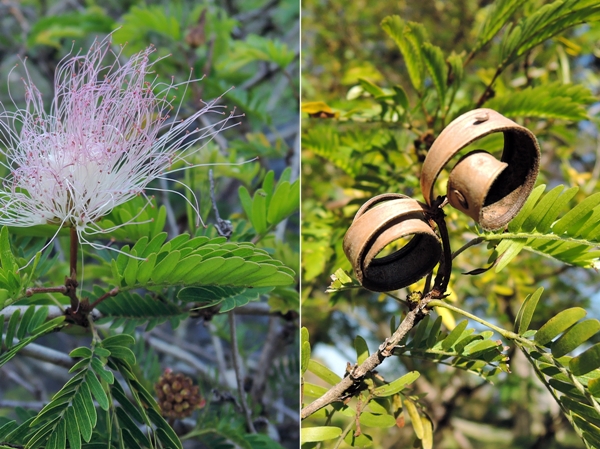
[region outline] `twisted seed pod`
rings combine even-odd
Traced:
[[[441,250],[439,239],[426,220],[422,204],[404,195],[389,193],[374,197],[365,203],[357,213],[343,240],[343,250],[352,264],[356,277],[365,288],[375,291],[391,291],[410,285],[428,274],[440,260]],[[375,258],[385,248],[403,238],[411,239],[406,245],[391,254],[379,258]]]
[[[458,152],[467,146],[492,133],[502,132],[504,136],[504,147],[500,162],[484,150],[476,150],[464,156],[451,171],[448,183],[447,192],[449,203],[471,217],[485,229],[491,230],[500,229],[513,219],[522,207],[534,187],[539,169],[540,148],[532,132],[491,109],[482,108],[470,111],[453,120],[441,133],[432,145],[424,162],[421,177],[421,189],[426,202],[430,205],[435,198],[434,191],[434,184],[441,171]]]

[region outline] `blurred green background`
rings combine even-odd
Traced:
[[[494,3],[511,3],[473,0],[443,1],[374,1],[304,0],[302,8],[302,196],[302,323],[309,331],[313,357],[343,376],[347,363],[355,361],[354,336],[362,335],[372,351],[388,336],[391,317],[398,323],[405,307],[388,296],[355,289],[330,294],[324,292],[338,267],[351,273],[351,267],[342,250],[342,239],[358,207],[370,197],[386,192],[403,193],[423,202],[419,184],[420,169],[428,148],[444,126],[461,113],[480,105],[501,104],[502,98],[529,88],[542,89],[551,83],[572,84],[590,91],[587,102],[582,103],[579,118],[563,119],[546,114],[511,117],[535,132],[542,149],[541,169],[537,184],[576,186],[580,188],[570,207],[598,190],[600,170],[599,148],[600,28],[597,22],[575,26],[536,46],[504,68],[486,97],[482,97],[500,64],[501,42],[506,30],[470,57],[486,15]],[[388,380],[414,369],[422,373],[411,389],[435,424],[435,448],[576,448],[584,446],[520,354],[509,348],[511,373],[489,383],[474,375],[427,361],[404,357],[386,361],[377,371]],[[590,317],[600,316],[598,271],[573,267],[524,251],[498,274],[493,269],[477,276],[466,276],[462,273],[489,266],[491,250],[482,245],[465,250],[456,260],[450,285],[452,303],[509,330],[522,300],[538,286],[546,287],[531,327],[535,329],[563,309],[576,305],[586,308]],[[406,62],[393,39],[379,26],[384,18],[391,15],[422,24],[429,41],[441,49],[445,58],[459,58],[464,67],[461,81],[448,108],[439,110],[434,82],[427,74],[420,92],[412,85]],[[421,447],[410,425],[399,425],[388,429],[362,428],[372,439],[372,447]],[[454,251],[475,236],[473,221],[450,207],[445,209]],[[551,2],[537,0],[514,3],[513,21],[527,17]],[[350,419],[337,414],[327,419],[321,414],[308,419],[304,426],[334,425],[346,429]],[[451,329],[461,317],[444,312],[444,329]],[[564,99],[554,100],[541,96],[540,103],[562,105],[569,103]],[[411,291],[423,289],[423,281],[410,287]],[[320,447],[331,447],[339,441],[334,438]],[[306,381],[324,384],[310,374]],[[404,299],[408,288],[394,293]],[[497,150],[499,141],[485,144]],[[446,185],[442,175],[438,189]],[[348,447],[347,440],[337,447]]]

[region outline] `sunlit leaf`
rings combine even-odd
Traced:
[[[324,441],[336,438],[341,435],[342,431],[340,428],[331,426],[322,426],[318,427],[307,427],[301,429],[301,442],[302,444],[306,443]]]
[[[547,322],[539,329],[534,338],[535,342],[541,345],[546,345],[552,341],[553,339],[573,325],[582,318],[586,316],[587,312],[583,308],[577,307],[572,308],[561,311]]]

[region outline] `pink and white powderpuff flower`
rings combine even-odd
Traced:
[[[54,97],[47,113],[41,95],[27,72],[24,79],[26,106],[13,112],[0,109],[0,151],[7,161],[0,161],[10,172],[2,181],[0,192],[0,225],[27,227],[42,224],[53,224],[76,228],[81,242],[91,244],[84,236],[108,232],[97,225],[97,221],[119,205],[144,192],[150,182],[161,177],[177,162],[184,161],[184,169],[192,167],[186,158],[200,150],[204,144],[227,126],[233,115],[224,112],[217,99],[202,105],[201,109],[184,120],[173,120],[170,114],[177,115],[181,102],[175,105],[174,91],[198,80],[190,80],[179,84],[159,82],[153,71],[154,62],[149,59],[155,48],[150,47],[132,56],[125,63],[121,63],[122,51],[112,52],[110,36],[101,41],[96,40],[87,54],[68,55],[58,66],[54,82]],[[193,128],[200,116],[213,111],[221,115],[216,123]]]

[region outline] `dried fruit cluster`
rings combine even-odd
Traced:
[[[203,406],[205,402],[200,396],[198,386],[193,385],[192,379],[180,373],[173,373],[171,369],[166,369],[164,373],[155,385],[155,390],[159,399],[158,402],[163,416],[169,418],[184,418],[190,416],[195,409]]]

